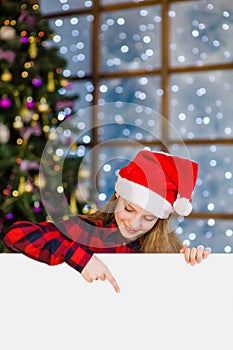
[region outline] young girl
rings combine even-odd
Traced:
[[[105,207],[92,215],[82,216],[73,216],[55,223],[49,222],[43,222],[36,224],[24,221],[16,222],[6,232],[2,234],[2,238],[7,246],[15,252],[20,252],[33,259],[52,265],[59,264],[65,262],[78,271],[89,282],[99,279],[109,281],[117,292],[119,292],[119,286],[107,267],[94,253],[183,253],[186,261],[192,265],[199,263],[209,255],[210,251],[202,248],[191,248],[182,245],[175,233],[171,231],[168,220],[174,210],[178,215],[187,216],[192,211],[191,198],[196,182],[198,170],[198,164],[187,159],[174,156],[161,152],[153,152],[146,150],[141,150],[127,166],[121,169],[115,187],[115,193]]]

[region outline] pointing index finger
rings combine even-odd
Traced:
[[[105,275],[107,279],[112,285],[116,292],[118,293],[120,292],[120,288],[118,284],[113,276],[108,269],[105,274]]]

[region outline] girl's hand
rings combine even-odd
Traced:
[[[204,249],[203,247],[193,248],[195,247],[190,248],[186,245],[185,245],[180,249],[180,253],[183,253],[186,262],[192,264],[190,265],[195,265],[196,263],[200,263],[202,260],[207,258],[210,253],[210,250],[208,249]]]
[[[120,289],[115,279],[105,264],[98,259],[94,254],[82,271],[81,274],[87,282],[92,282],[99,279],[103,281],[107,280],[111,283],[114,288],[116,292],[120,292]]]

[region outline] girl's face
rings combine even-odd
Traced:
[[[145,234],[152,229],[158,219],[158,218],[149,212],[143,209],[139,206],[135,204],[129,202],[124,199],[117,194],[116,195],[118,199],[118,202],[115,209],[115,219],[119,229],[123,237],[125,237],[128,241],[132,241]]]

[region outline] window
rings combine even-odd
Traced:
[[[143,146],[149,147],[153,150],[167,150],[174,154],[189,157],[199,162],[200,166],[199,176],[193,199],[194,212],[184,220],[180,218],[174,223],[176,232],[185,243],[210,246],[213,252],[230,253],[233,248],[233,215],[232,211],[233,191],[233,122],[232,114],[233,78],[233,43],[231,39],[233,27],[233,3],[227,0],[197,1],[151,0],[147,1],[105,0],[86,1],[62,0],[41,0],[41,8],[45,17],[50,19],[51,25],[57,34],[53,39],[53,45],[59,45],[60,54],[68,60],[68,66],[63,74],[74,82],[71,90],[79,94],[76,104],[80,126],[89,132],[84,133],[80,146],[85,154],[94,175],[93,182],[97,176],[98,188],[94,196],[101,206],[110,195],[119,169]],[[116,158],[119,165],[114,165]]]

